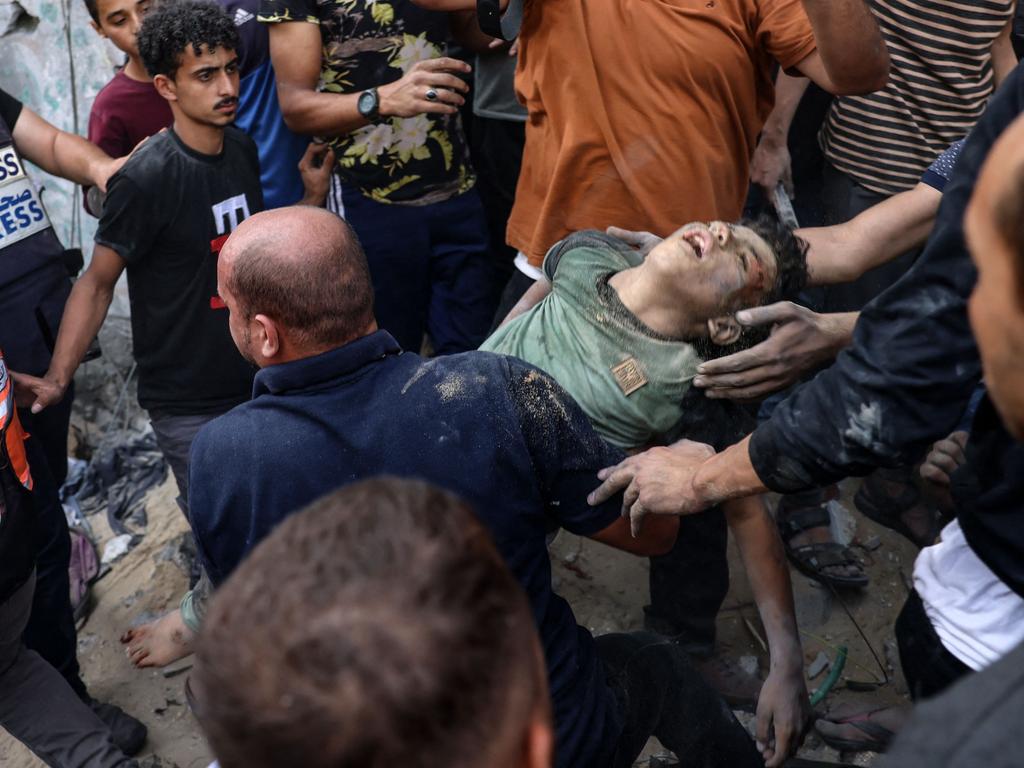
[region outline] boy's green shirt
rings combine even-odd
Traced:
[[[597,432],[614,445],[626,449],[639,448],[671,430],[682,416],[682,402],[701,361],[691,343],[661,337],[643,324],[627,309],[607,282],[613,274],[641,263],[642,257],[620,241],[598,232],[581,232],[554,245],[545,258],[544,270],[552,284],[551,293],[527,312],[495,332],[480,349],[517,357],[546,371],[581,405]]]

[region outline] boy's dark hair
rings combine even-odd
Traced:
[[[794,230],[780,222],[777,218],[763,214],[754,220],[741,220],[738,225],[748,227],[764,240],[775,255],[777,267],[777,276],[772,288],[761,304],[766,305],[783,300],[794,300],[806,285],[808,277],[807,258],[808,244],[796,235]]]
[[[138,33],[137,42],[140,57],[149,75],[153,78],[159,74],[174,79],[186,48],[191,45],[196,56],[200,56],[203,45],[211,51],[221,48],[236,50],[239,43],[238,33],[232,20],[222,8],[214,3],[201,0],[181,0],[177,2],[163,2],[147,14]]]
[[[289,517],[257,547],[215,595],[200,636],[192,684],[197,715],[223,768],[362,768],[392,766],[451,768],[502,764],[517,747],[538,706],[547,706],[545,675],[528,602],[484,530],[464,502],[422,481],[379,478],[348,485]]]
[[[85,6],[93,22],[99,25],[100,23],[97,0],[84,0]]]
[[[808,244],[796,235],[794,230],[773,217],[762,213],[757,219],[744,219],[737,223],[750,229],[763,239],[775,255],[777,267],[776,279],[771,289],[761,302],[762,306],[785,300],[795,300],[806,285],[808,279],[807,256]],[[697,339],[695,346],[700,356],[706,360],[727,356],[748,348],[769,338],[770,326],[745,327],[740,337],[736,342],[726,345],[716,345],[708,339]]]

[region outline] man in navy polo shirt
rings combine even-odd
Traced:
[[[190,471],[191,517],[199,551],[213,583],[218,585],[282,519],[324,493],[350,482],[380,474],[423,478],[457,494],[473,505],[529,599],[546,654],[558,737],[558,766],[630,766],[653,732],[688,765],[761,766],[761,756],[717,696],[700,678],[677,645],[643,634],[617,634],[595,639],[576,623],[569,605],[553,592],[546,536],[560,527],[641,556],[662,552],[672,546],[677,528],[656,524],[634,539],[619,512],[620,500],[589,509],[585,497],[596,485],[596,469],[618,454],[594,433],[581,409],[547,375],[513,358],[477,352],[429,360],[401,350],[390,334],[377,329],[370,280],[359,242],[344,221],[321,209],[287,208],[255,215],[237,229],[222,249],[218,272],[219,293],[229,308],[231,335],[243,355],[259,366],[252,399],[202,428],[193,445]]]

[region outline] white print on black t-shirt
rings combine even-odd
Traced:
[[[218,235],[230,234],[238,225],[242,221],[250,216],[249,208],[245,195],[241,194],[212,205],[212,210]],[[241,211],[241,217],[238,216]]]
[[[246,195],[237,195],[217,203],[211,207],[218,236],[211,241],[211,254],[216,260],[221,249],[229,236],[239,224],[250,216],[249,208]],[[220,296],[215,293],[210,299],[210,309],[225,309],[226,306]]]

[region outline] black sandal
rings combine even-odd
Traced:
[[[777,511],[777,524],[787,557],[799,571],[820,582],[839,588],[864,588],[869,582],[868,575],[864,571],[863,564],[849,548],[835,542],[821,542],[798,546],[791,545],[790,541],[793,537],[810,529],[830,526],[831,518],[827,508],[822,506],[785,510],[780,507]],[[825,572],[826,567],[853,566],[860,572],[856,575],[837,575]]]

